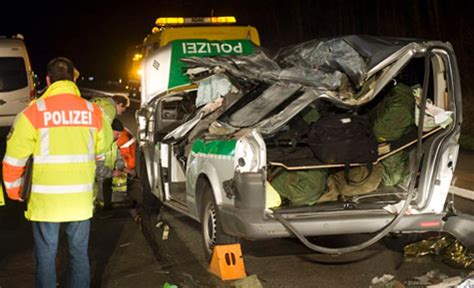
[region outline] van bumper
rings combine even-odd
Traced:
[[[355,211],[346,211],[350,213],[337,213],[321,215],[283,215],[291,224],[298,231],[305,236],[342,235],[347,234],[370,233],[374,233],[380,230],[390,223],[394,215],[371,213],[363,215],[352,215]],[[272,217],[271,212],[265,213],[249,209],[238,209],[231,207],[220,207],[220,215],[225,233],[239,237],[253,239],[264,239],[286,237],[293,236],[281,223]],[[434,214],[412,215],[403,217],[391,232],[416,233],[433,231],[446,232],[454,236],[469,248],[474,245],[474,216],[468,215],[456,215],[448,217],[444,214]]]

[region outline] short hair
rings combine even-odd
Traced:
[[[57,81],[65,80],[74,81],[74,65],[72,61],[64,57],[53,58],[48,64],[47,67],[47,73],[50,79],[51,83],[53,83]]]
[[[129,97],[126,96],[121,94],[116,94],[112,96],[112,98],[116,104],[121,104],[125,107],[129,107],[130,105],[130,101]]]
[[[119,120],[118,119],[114,119],[112,123],[112,129],[115,131],[123,131],[124,129],[123,123]]]

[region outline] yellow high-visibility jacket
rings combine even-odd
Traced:
[[[56,222],[81,221],[92,217],[93,207],[93,187],[96,165],[96,159],[102,159],[106,144],[104,139],[102,110],[95,105],[80,97],[80,93],[76,85],[70,81],[57,81],[51,85],[41,98],[35,101],[22,112],[18,116],[7,142],[7,148],[3,164],[3,177],[8,196],[12,199],[19,200],[25,165],[29,156],[33,154],[32,188],[25,217],[31,221]]]
[[[113,121],[116,116],[116,105],[114,101],[111,97],[97,97],[92,99],[91,98],[91,102],[98,106],[102,111],[103,116],[105,120],[103,126],[105,141],[111,145],[114,140],[113,137],[113,130],[111,125]],[[112,149],[110,146],[107,146],[105,150]],[[106,120],[108,124],[104,124]]]
[[[5,204],[5,202],[3,194],[3,188],[0,182],[0,206],[4,206]]]

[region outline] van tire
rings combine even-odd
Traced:
[[[383,238],[382,241],[385,247],[390,250],[401,253],[404,252],[404,247],[407,245],[423,240],[427,238],[426,233],[414,233],[402,234],[392,233]]]
[[[141,190],[141,194],[137,202],[142,207],[145,212],[150,213],[159,213],[162,207],[162,203],[156,196],[152,194],[151,190],[151,186],[148,177],[145,157],[141,153],[140,166],[140,170]]]
[[[220,218],[217,207],[210,184],[206,181],[202,191],[203,195],[201,203],[201,220],[202,236],[204,252],[205,257],[207,261],[211,260],[213,250],[215,245],[224,244],[234,244],[239,243],[239,238],[237,237],[226,234],[223,230]]]

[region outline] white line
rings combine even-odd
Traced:
[[[474,201],[474,191],[466,189],[453,186],[451,186],[450,189],[450,193],[452,193],[458,196]]]

